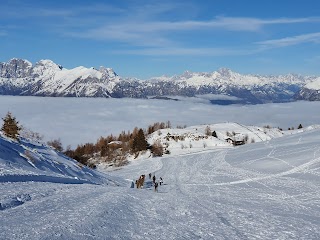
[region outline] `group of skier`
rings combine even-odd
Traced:
[[[157,182],[156,179],[155,175],[152,176],[151,172],[150,174],[149,172],[149,177],[150,181],[152,178],[152,184],[154,188],[154,191],[157,192],[158,192],[158,186],[163,184],[163,180],[161,176]],[[131,188],[134,188],[135,184],[136,186],[138,188],[142,188],[144,186],[145,176],[146,175],[141,175],[138,180],[137,179],[135,183],[132,180]]]
[[[152,177],[154,189],[155,192],[158,192],[158,188],[159,184],[162,185],[163,184],[163,180],[161,176],[159,181],[156,181],[156,179],[155,175]],[[149,178],[151,178],[151,172],[149,175]]]

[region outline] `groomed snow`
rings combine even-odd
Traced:
[[[320,147],[319,143],[320,129],[310,128],[306,131],[262,142],[234,148],[218,148],[204,152],[136,160],[129,165],[108,173],[110,178],[127,179],[128,183],[138,178],[140,174],[147,174],[147,183],[145,189],[134,189],[124,185],[68,184],[29,181],[0,183],[1,220],[0,231],[0,239],[309,239],[320,239]],[[149,173],[155,174],[156,178],[163,177],[165,184],[159,187],[159,192],[155,193],[150,186]]]

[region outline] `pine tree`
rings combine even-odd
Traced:
[[[133,140],[132,147],[133,152],[136,152],[146,150],[148,146],[148,144],[145,138],[145,136],[143,131],[144,130],[140,128],[137,134],[134,138]]]
[[[217,138],[217,136],[216,131],[213,131],[212,134],[213,137]]]
[[[19,133],[19,132],[21,129],[21,128],[18,124],[19,122],[15,119],[9,111],[3,120],[3,124],[1,130],[5,135],[6,136],[13,139],[17,140]]]

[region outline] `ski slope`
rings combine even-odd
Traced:
[[[226,147],[213,149],[201,152],[132,161],[129,165],[106,173],[109,179],[124,179],[128,184],[73,184],[46,182],[0,182],[1,206],[11,201],[11,207],[0,209],[1,222],[0,229],[0,239],[320,239],[320,153],[319,128],[307,131],[272,139],[267,141],[236,147]],[[140,174],[150,174],[163,177],[165,184],[159,187],[159,192],[155,193],[152,188],[136,189],[130,188],[131,181],[137,179]]]

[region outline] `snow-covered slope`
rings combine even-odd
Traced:
[[[285,134],[277,128],[247,126],[237,123],[228,122],[226,123],[222,123],[192,126],[181,129],[162,129],[155,132],[149,136],[148,141],[151,145],[157,141],[159,141],[165,148],[165,150],[169,150],[171,155],[175,155],[198,152],[215,149],[218,147],[232,147],[235,141],[244,141],[245,144],[271,140],[273,138],[281,137]],[[210,130],[211,134],[207,135],[206,130]],[[215,132],[217,137],[212,136],[212,132]]]
[[[109,185],[44,183],[40,182],[19,182],[0,183],[0,200],[1,206],[11,203],[10,207],[0,207],[1,222],[0,229],[0,239],[309,239],[320,239],[320,194],[319,190],[320,178],[320,148],[319,141],[320,129],[310,128],[292,134],[262,142],[231,148],[219,148],[209,151],[134,161],[129,165],[108,173],[116,177],[134,180],[142,174],[147,174],[145,189],[134,189],[127,187],[113,187]],[[164,185],[159,186],[157,194],[150,188],[148,173],[164,179]]]
[[[108,179],[106,175],[93,170],[62,154],[43,144],[26,139],[21,138],[18,142],[0,135],[0,182],[26,182],[30,181],[41,182],[68,183],[80,183],[103,184],[113,183]]]

